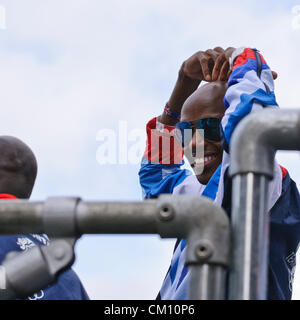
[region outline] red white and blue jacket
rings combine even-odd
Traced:
[[[202,185],[190,171],[181,168],[184,163],[181,150],[174,137],[174,127],[163,125],[155,117],[147,125],[148,142],[139,173],[140,181],[145,199],[155,198],[164,193],[181,194],[190,194],[206,196],[215,201],[218,205],[223,207],[230,217],[231,203],[231,181],[227,174],[231,155],[224,150],[222,162],[209,181],[207,185]],[[278,165],[275,160],[274,177],[270,184],[270,193],[268,201],[268,207],[270,218],[270,239],[268,293],[268,299],[291,299],[293,279],[296,265],[296,254],[300,239],[300,197],[295,183],[290,177],[287,170]],[[269,106],[277,106],[274,90],[273,76],[264,58],[260,55],[262,63],[261,74],[257,72],[257,61],[253,50],[246,47],[237,57],[233,65],[233,70],[228,81],[228,88],[224,100],[226,112],[222,120],[222,127],[224,134],[223,146],[230,145],[230,139],[235,128],[241,119],[250,113],[258,111]],[[158,299],[187,299],[187,289],[189,274],[188,268],[184,265],[185,259],[186,243],[184,239],[178,239],[174,249],[171,265],[164,280],[162,287],[158,295]],[[169,144],[170,148],[162,153],[162,146]],[[160,143],[151,143],[156,139]]]

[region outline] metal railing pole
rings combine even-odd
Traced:
[[[186,263],[189,269],[189,279],[188,300],[221,300],[225,299],[226,282],[226,273],[230,260],[230,227],[229,220],[226,213],[211,200],[205,197],[186,196],[180,197],[175,197],[161,196],[161,208],[170,208],[170,212],[174,212],[173,219],[166,223],[160,225],[159,234],[164,237],[174,236],[187,239]],[[176,231],[172,235],[172,230]]]
[[[267,277],[269,233],[269,224],[265,199],[268,199],[268,187],[269,179],[263,176],[248,173],[243,175],[238,175],[233,178],[232,189],[234,196],[232,200],[232,213],[231,217],[232,221],[233,243],[233,248],[234,260],[232,269],[231,298],[247,300],[258,299],[266,299]]]
[[[50,236],[61,238],[77,238],[84,234],[158,234],[164,238],[187,238],[187,251],[186,262],[190,269],[191,279],[189,293],[189,299],[225,299],[225,273],[229,263],[230,241],[230,230],[229,221],[226,213],[208,198],[195,196],[175,196],[165,195],[156,200],[149,200],[142,202],[84,202],[77,198],[50,198],[44,204],[24,201],[0,201],[0,233],[11,233],[16,234],[25,233],[46,233]],[[49,247],[33,248],[16,256],[6,259],[3,264],[7,269],[7,282],[11,289],[22,296],[29,295],[41,285],[51,281],[56,277],[58,273],[73,262],[72,247],[65,240],[54,240]],[[59,251],[59,242],[65,249]],[[30,261],[35,265],[33,270]]]
[[[262,300],[267,299],[267,286],[269,231],[268,202],[269,194],[268,187],[273,175],[275,151],[280,150],[300,150],[300,110],[280,110],[276,108],[268,108],[258,112],[251,114],[242,120],[233,133],[230,149],[231,158],[230,173],[232,177],[232,210],[231,217],[233,244],[232,253],[233,257],[231,269],[229,293],[230,299],[253,300]]]
[[[199,300],[225,300],[226,286],[226,269],[224,266],[218,265],[203,264],[196,266],[193,265],[189,266],[190,273],[189,296],[189,300],[196,300],[195,296]]]

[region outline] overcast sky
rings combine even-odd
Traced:
[[[0,0],[6,11],[6,30],[0,30],[0,83],[1,119],[0,134],[17,136],[30,145],[37,157],[39,165],[39,172],[32,199],[41,201],[52,195],[78,195],[87,200],[141,200],[141,192],[138,181],[138,165],[99,165],[95,159],[100,143],[96,136],[100,129],[118,129],[119,121],[127,121],[128,130],[143,130],[146,122],[161,111],[171,92],[181,63],[196,51],[219,46],[248,46],[260,49],[269,64],[279,75],[276,85],[277,100],[282,108],[300,107],[300,59],[300,12],[295,5],[300,5],[300,1],[250,1],[152,0],[101,1],[95,0]],[[173,240],[162,240],[154,236],[85,236],[77,243],[77,259],[74,267],[81,278],[92,299],[152,299],[156,296],[168,267],[172,253]],[[279,162],[288,168],[293,178],[300,185],[299,153],[279,153]],[[300,266],[296,273],[295,298],[300,298]]]

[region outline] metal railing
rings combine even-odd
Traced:
[[[269,107],[259,112],[253,113],[243,119],[234,132],[231,143],[231,159],[230,174],[232,178],[232,206],[231,219],[233,239],[232,255],[233,255],[230,277],[230,299],[236,299],[251,300],[255,299],[263,300],[267,298],[267,285],[269,234],[269,218],[268,211],[269,183],[273,177],[275,154],[277,150],[300,150],[300,110],[283,110]]]
[[[225,299],[225,279],[226,269],[229,265],[230,231],[229,221],[226,213],[209,199],[204,197],[163,195],[156,200],[147,200],[143,202],[84,202],[77,198],[51,198],[45,202],[9,201],[0,201],[0,234],[13,233],[11,234],[45,233],[53,239],[48,246],[34,247],[25,252],[8,255],[2,265],[0,272],[5,272],[6,290],[2,290],[2,299],[28,296],[54,282],[60,272],[71,266],[74,260],[74,243],[83,234],[158,234],[163,238],[187,238],[187,248],[186,263],[190,269],[189,299]],[[208,276],[211,281],[206,281]]]
[[[300,111],[268,108],[262,111],[250,115],[243,119],[234,132],[230,148],[231,159],[230,174],[232,178],[232,199],[231,228],[226,213],[209,199],[205,197],[182,195],[178,196],[164,195],[155,200],[148,200],[141,202],[85,202],[77,198],[51,198],[44,202],[12,201],[0,201],[0,234],[47,233],[52,239],[49,246],[32,248],[26,252],[9,254],[3,263],[4,268],[0,268],[0,279],[5,277],[7,290],[0,290],[0,298],[26,297],[54,282],[60,272],[71,266],[74,260],[74,246],[77,239],[83,234],[158,234],[163,238],[187,238],[187,248],[186,263],[190,269],[189,299],[225,299],[226,272],[230,265],[229,299],[266,299],[267,287],[268,247],[269,240],[267,207],[269,183],[273,177],[275,150],[300,150]]]

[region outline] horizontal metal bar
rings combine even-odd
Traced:
[[[83,234],[158,234],[162,237],[168,238],[177,237],[187,239],[187,249],[186,264],[191,265],[193,281],[197,281],[198,273],[201,269],[202,274],[206,269],[202,269],[203,265],[214,265],[209,285],[201,291],[195,289],[192,294],[193,299],[198,299],[207,289],[222,287],[226,284],[215,283],[219,281],[225,282],[222,277],[215,277],[214,274],[222,274],[217,270],[222,270],[229,265],[229,253],[230,235],[229,220],[225,212],[211,200],[205,197],[181,195],[180,196],[164,195],[156,200],[148,200],[141,202],[84,202],[77,198],[50,198],[44,203],[13,200],[0,203],[0,233],[46,233],[53,237],[68,237],[72,236],[76,238]],[[50,249],[54,245],[53,240],[49,247],[33,251],[29,254],[25,253],[4,261],[4,265],[7,269],[7,279],[12,290],[19,294],[23,295],[28,292],[26,284],[29,278],[32,279],[29,292],[47,282],[51,282],[61,268],[56,268],[57,264],[55,259],[61,260],[62,252],[55,247],[52,253]],[[41,279],[35,282],[30,261],[34,261],[37,277],[41,274]],[[24,265],[26,272],[19,272]],[[49,252],[49,260],[43,258]],[[65,257],[69,257],[66,252]],[[221,269],[216,268],[221,265]],[[213,295],[209,291],[209,296]]]
[[[76,223],[79,234],[92,234],[96,233],[107,234],[158,234],[157,223],[158,218],[156,214],[157,208],[157,201],[153,200],[148,200],[141,202],[80,202],[77,207]]]
[[[153,200],[136,202],[88,202],[80,201],[75,212],[62,212],[60,216],[54,217],[57,230],[71,214],[76,221],[76,225],[77,231],[81,234],[105,233],[126,234],[142,233],[157,234],[156,220],[157,202]],[[10,234],[47,233],[49,229],[45,222],[45,213],[44,202],[33,202],[22,200],[0,200],[0,234]],[[59,205],[59,201],[65,198],[57,198],[57,205]],[[51,211],[46,214],[52,215]]]
[[[219,207],[210,199],[206,197],[183,195],[178,196],[168,195],[162,195],[159,199],[136,202],[86,202],[76,198],[50,198],[43,204],[39,202],[30,202],[14,200],[0,203],[0,233],[24,234],[33,233],[45,233],[52,237],[73,237],[77,238],[84,234],[158,234],[164,238],[186,238],[189,244],[187,248],[187,263],[208,262],[218,264],[228,265],[230,240],[229,220],[223,209]],[[197,247],[205,247],[211,254],[206,257],[196,255]]]
[[[30,202],[26,200],[0,200],[0,234],[17,234],[40,233],[44,233],[43,216],[43,212],[44,202]]]

